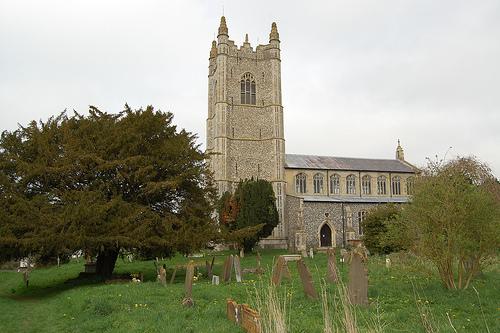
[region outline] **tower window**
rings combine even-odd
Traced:
[[[245,104],[256,105],[256,85],[255,80],[251,74],[249,73],[245,73],[242,78],[240,82],[241,98],[241,104]]]

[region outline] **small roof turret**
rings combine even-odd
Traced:
[[[271,32],[269,36],[270,40],[270,42],[274,40],[278,41],[279,43],[279,34],[277,28],[276,22],[274,22],[272,23]]]

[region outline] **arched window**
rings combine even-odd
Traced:
[[[306,193],[306,182],[307,178],[305,174],[304,173],[300,173],[296,175],[295,180],[296,189],[296,193]]]
[[[340,176],[337,174],[333,174],[335,175],[330,176],[330,193],[333,194],[340,194]]]
[[[384,176],[379,176],[377,179],[377,194],[382,195],[386,195],[387,191],[386,190],[386,177]]]
[[[407,195],[413,195],[414,191],[414,178],[412,177],[410,177],[406,179],[406,189]]]
[[[323,191],[323,175],[319,173],[318,173],[314,175],[313,180],[314,193],[322,193]]]
[[[392,178],[392,194],[395,195],[400,195],[401,193],[401,178],[398,176],[396,176]]]
[[[355,177],[354,175],[348,175],[346,179],[346,186],[347,194],[356,194],[356,190]]]
[[[371,194],[371,177],[368,175],[366,175],[362,177],[362,194]]]
[[[255,105],[256,103],[256,86],[255,81],[253,77],[250,73],[245,73],[242,78],[240,82],[241,88],[241,104],[248,104]]]

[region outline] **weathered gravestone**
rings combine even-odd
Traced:
[[[158,271],[158,279],[161,284],[165,286],[166,284],[166,265],[164,264]]]
[[[386,257],[385,262],[386,268],[389,269],[391,268],[391,259],[388,257]]]
[[[351,256],[351,261],[348,276],[349,280],[348,285],[348,292],[349,298],[351,303],[357,305],[368,305],[368,281],[367,270],[365,266],[362,254],[354,250]]]
[[[235,273],[236,277],[236,281],[238,282],[242,282],[242,272],[241,267],[240,260],[238,256],[234,256],[233,259]]]
[[[216,275],[212,275],[212,285],[219,285],[220,279],[219,280],[219,276]]]
[[[279,256],[277,261],[273,270],[272,278],[271,282],[275,285],[279,285],[280,284],[283,277],[290,278],[290,274],[285,256]]]
[[[297,261],[297,265],[299,273],[303,286],[306,296],[312,299],[317,299],[318,295],[314,287],[311,273],[310,273],[302,259],[301,259]]]
[[[206,259],[205,263],[206,265],[207,275],[210,281],[212,279],[213,273],[213,268],[215,257],[213,257],[210,265]]]
[[[328,261],[327,266],[328,264],[327,271],[327,281],[331,283],[335,283],[338,282],[337,268],[336,267],[335,249],[328,249],[327,252]]]
[[[309,249],[309,256],[312,260],[314,257],[314,251],[312,247]]]
[[[178,267],[177,265],[176,267],[175,267],[170,280],[170,284],[174,284],[173,283],[175,279],[176,274]]]
[[[182,305],[187,306],[189,307],[194,305],[194,302],[192,296],[192,289],[193,281],[195,266],[193,261],[190,261],[186,268],[185,287],[185,296],[182,302]]]
[[[232,274],[233,264],[234,259],[233,255],[231,255],[225,260],[224,264],[223,277],[223,282],[230,282]]]
[[[261,319],[259,314],[256,310],[252,309],[246,304],[242,304],[240,308],[241,310],[241,325],[244,330],[248,333],[261,333]]]
[[[227,306],[226,308],[227,312],[227,316],[229,320],[236,323],[236,324],[240,324],[241,322],[241,314],[240,307],[235,301],[231,299],[227,299]]]
[[[341,261],[344,265],[344,263],[348,263],[350,258],[350,255],[348,251],[344,249],[341,249],[340,252],[341,257]]]

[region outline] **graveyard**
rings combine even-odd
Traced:
[[[0,270],[0,332],[87,332],[91,331],[112,332],[246,332],[228,317],[228,300],[233,300],[234,304],[247,304],[250,310],[258,310],[257,298],[265,301],[265,291],[272,285],[286,311],[284,315],[288,332],[324,332],[324,297],[330,304],[328,311],[335,325],[344,315],[337,306],[340,302],[338,291],[342,286],[349,287],[349,280],[356,271],[349,272],[348,263],[342,263],[340,252],[336,253],[333,272],[326,253],[315,253],[313,257],[290,256],[286,251],[268,250],[260,252],[262,275],[257,269],[257,256],[254,252],[238,259],[236,251],[206,252],[203,257],[198,256],[190,258],[179,256],[159,261],[118,259],[115,274],[130,273],[143,279],[139,283],[124,278],[103,282],[90,279],[76,279],[83,269],[84,261],[75,259],[59,267],[37,268],[32,271],[29,287],[25,287],[21,273],[10,270]],[[366,264],[368,279],[367,304],[351,306],[359,332],[429,332],[429,321],[436,332],[500,332],[498,295],[500,287],[498,256],[465,291],[451,291],[444,289],[431,266],[421,260],[406,254],[392,254],[388,265],[385,256],[369,256]],[[237,258],[242,266],[239,278],[234,270],[227,271],[229,258]],[[306,294],[301,274],[310,279],[313,294]],[[157,281],[157,268],[165,263],[166,269],[164,280]],[[272,269],[283,263],[285,257],[289,267],[279,275]],[[193,277],[190,293],[185,289],[186,271]],[[219,278],[219,284],[212,284],[208,270]]]

